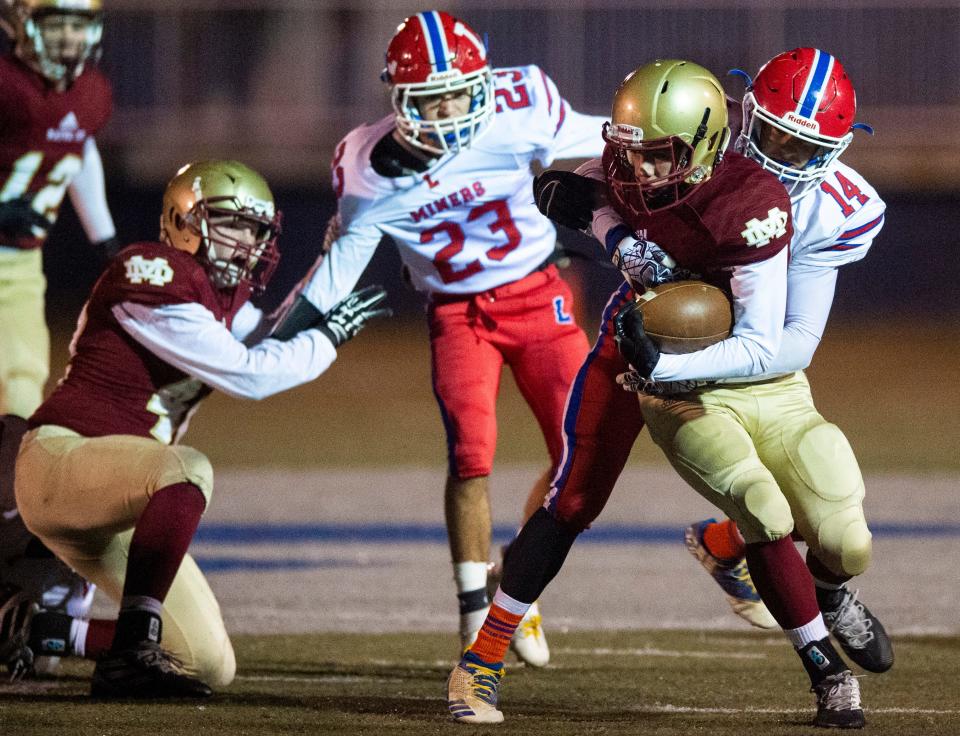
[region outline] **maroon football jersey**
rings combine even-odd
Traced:
[[[40,76],[11,55],[0,57],[0,198],[4,201],[26,196],[32,199],[33,209],[44,214],[51,223],[55,222],[67,187],[81,169],[85,140],[105,126],[112,109],[112,94],[109,82],[96,68],[88,68],[65,93],[54,91]],[[0,244],[27,249],[39,247],[45,238],[31,236]]]
[[[30,418],[30,427],[46,424],[61,425],[89,437],[116,434],[129,434],[155,438],[166,443],[173,443],[182,433],[194,406],[211,391],[208,387],[165,362],[132,338],[115,319],[110,309],[118,303],[131,302],[154,306],[188,303],[200,303],[229,328],[235,314],[247,299],[248,293],[233,295],[214,289],[202,265],[191,255],[164,244],[144,242],[129,246],[115,258],[96,284],[81,314],[71,347],[71,358],[64,377],[51,395]]]
[[[711,177],[681,204],[646,215],[633,215],[631,208],[625,207],[614,188],[608,187],[609,200],[620,216],[639,236],[656,243],[674,258],[679,266],[700,275],[703,280],[727,289],[730,267],[766,260],[788,246],[793,232],[790,201],[785,188],[773,175],[765,171],[755,162],[735,152],[728,152]],[[608,170],[614,151],[609,145],[603,155],[604,170]]]

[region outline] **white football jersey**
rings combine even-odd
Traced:
[[[836,159],[831,165],[827,176],[819,185],[792,202],[794,234],[790,247],[790,266],[818,266],[835,268],[864,258],[873,240],[880,231],[884,221],[885,204],[871,185],[855,170]]]
[[[384,177],[374,171],[369,160],[375,145],[396,126],[393,115],[351,131],[337,147],[332,165],[333,186],[338,196],[339,234],[327,256],[316,266],[303,293],[323,313],[352,290],[384,234],[395,240],[416,289],[429,294],[468,294],[481,292],[520,279],[535,270],[555,250],[556,228],[537,210],[532,193],[532,161],[548,167],[557,158],[587,158],[599,156],[604,148],[601,130],[606,117],[583,115],[572,110],[548,76],[536,66],[496,69],[493,81],[498,110],[469,148],[439,158],[427,171],[412,176]]]

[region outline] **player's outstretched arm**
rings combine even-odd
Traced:
[[[381,286],[368,286],[350,294],[324,314],[312,304],[302,295],[298,295],[294,303],[281,322],[271,335],[275,340],[289,340],[301,331],[307,329],[318,329],[325,334],[334,346],[338,347],[358,334],[366,325],[369,320],[379,317],[390,317],[393,313],[390,308],[382,306],[387,296],[386,290]]]
[[[567,171],[557,170],[547,170],[534,178],[533,187],[535,202],[541,213],[556,223],[572,229],[587,232],[593,220],[593,211],[606,202],[606,186],[604,182]]]

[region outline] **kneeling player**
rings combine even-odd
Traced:
[[[28,529],[64,562],[121,604],[110,650],[96,663],[91,694],[109,697],[203,697],[234,679],[235,658],[216,600],[195,562],[185,553],[212,493],[212,469],[204,454],[177,443],[199,401],[215,388],[239,398],[261,398],[315,379],[334,361],[337,347],[355,335],[371,317],[388,313],[378,306],[386,294],[380,289],[352,294],[288,340],[264,339],[249,347],[244,341],[264,331],[262,312],[247,301],[252,290],[264,286],[275,265],[279,219],[269,187],[259,174],[236,161],[211,161],[185,166],[168,185],[163,198],[160,242],[142,242],[124,249],[96,284],[79,320],[68,371],[54,392],[32,416],[17,457],[15,487],[17,506]]]

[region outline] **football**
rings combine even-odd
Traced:
[[[729,337],[733,323],[732,306],[729,299],[721,289],[699,280],[686,280],[661,284],[640,295],[637,300],[644,319],[644,330],[658,345],[663,353],[682,354],[697,351]]]

